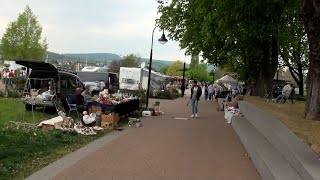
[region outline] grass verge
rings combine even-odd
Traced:
[[[316,121],[306,120],[304,117],[305,101],[294,101],[294,104],[291,104],[291,102],[284,103],[272,103],[258,97],[248,96],[245,100],[268,112],[272,114],[296,134],[299,138],[303,140],[303,142],[310,146],[319,156],[320,154],[320,121]]]
[[[69,153],[74,151],[95,140],[111,132],[106,130],[98,131],[96,136],[85,136],[72,132],[69,133],[56,130],[29,129],[23,128],[24,129],[8,128],[7,124],[9,121],[13,121],[33,123],[38,123],[46,119],[57,116],[55,113],[43,113],[41,109],[36,109],[34,112],[34,119],[32,112],[24,112],[24,106],[18,99],[0,98],[0,175],[0,179],[21,179],[25,178],[33,173]],[[121,125],[125,125],[127,122],[121,122]]]

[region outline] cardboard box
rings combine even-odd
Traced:
[[[112,123],[110,122],[102,122],[101,125],[102,128],[105,128],[110,130],[114,129],[114,127]]]
[[[114,128],[118,127],[119,115],[117,114],[109,114],[107,115],[102,115],[101,118],[102,116],[101,120],[101,124],[106,123],[112,123],[113,127]]]

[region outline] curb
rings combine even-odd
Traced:
[[[79,149],[74,152],[68,154],[52,163],[31,175],[24,180],[36,180],[51,179],[64,170],[70,167],[76,163],[80,160],[97,151],[97,150],[110,143],[114,140],[118,138],[120,136],[127,133],[129,129],[125,126],[122,131],[114,131],[90,143]]]

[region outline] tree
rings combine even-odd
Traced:
[[[179,60],[176,61],[168,67],[167,71],[167,75],[172,76],[173,76],[177,75],[177,71],[181,70],[182,68],[183,70],[183,62]]]
[[[302,14],[303,21],[306,32],[307,33],[309,49],[309,65],[307,77],[307,96],[305,108],[305,115],[306,119],[315,120],[320,120],[320,70],[319,72],[320,66],[320,5],[319,1],[315,0],[304,0]]]
[[[1,50],[2,48],[4,58],[9,60],[20,59],[26,59],[43,60],[44,54],[46,52],[48,45],[45,39],[41,40],[42,28],[38,21],[36,16],[33,13],[29,6],[26,6],[23,12],[18,16],[17,20],[10,23],[7,28],[1,40],[1,45],[2,43]]]
[[[302,97],[304,93],[304,78],[305,74],[304,73],[307,69],[309,61],[308,57],[306,55],[308,51],[308,48],[306,32],[303,25],[301,18],[294,16],[287,16],[288,21],[283,27],[281,32],[279,32],[279,44],[280,46],[279,51],[281,58],[281,66],[287,66],[289,69],[289,73],[292,77],[294,83],[295,81],[299,88],[299,93]],[[297,7],[301,6],[302,1],[294,1],[299,4],[290,6],[285,10],[289,14],[298,14],[296,13],[289,13],[292,11],[298,11]]]
[[[120,72],[120,67],[139,67],[141,59],[141,58],[133,54],[130,54],[125,56],[120,60],[114,60],[109,64],[109,68],[107,69],[111,72],[118,73]]]
[[[121,60],[114,60],[109,64],[108,69],[108,71],[116,73],[119,73],[121,65]]]
[[[141,59],[140,57],[133,54],[129,54],[129,55],[124,56],[121,61],[121,66],[124,67],[139,67]]]
[[[160,71],[162,74],[167,74],[167,73],[169,66],[165,66],[161,68]]]
[[[213,68],[209,73],[210,76],[212,76],[212,81],[215,81],[215,70]]]
[[[215,74],[214,72],[215,78],[216,80],[222,78],[223,76],[226,72],[225,70],[220,67],[217,67],[215,70]]]
[[[296,34],[292,36],[290,37],[296,37],[295,35],[299,35],[301,36],[296,38],[295,38],[293,43],[288,43],[281,47],[280,49],[280,53],[282,58],[283,64],[289,68],[289,72],[291,76],[298,86],[300,95],[303,96],[304,92],[304,71],[306,71],[309,63],[308,59],[305,55],[307,51],[307,41],[306,36],[303,35],[305,34],[300,34],[296,33]]]
[[[195,67],[195,65],[199,64],[199,55],[192,55],[191,59],[190,68],[193,69],[191,68]]]
[[[241,77],[241,79],[247,80],[251,83],[256,83],[256,88],[257,95],[264,95],[266,86],[270,89],[272,86],[273,77],[276,71],[278,64],[278,59],[279,39],[278,32],[281,31],[283,24],[287,23],[286,18],[281,18],[288,5],[288,1],[271,1],[257,0],[251,1],[241,0],[237,1],[231,0],[172,0],[170,4],[168,5],[160,1],[158,11],[161,15],[158,22],[162,28],[166,29],[169,33],[169,38],[179,40],[181,48],[186,48],[189,54],[201,54],[209,63],[223,67],[232,69],[232,72],[237,72]]]
[[[207,71],[207,65],[205,64],[199,64],[195,65],[192,69],[191,68],[188,72],[191,79],[199,81],[212,81],[212,78]]]

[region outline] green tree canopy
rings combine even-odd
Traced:
[[[141,60],[142,59],[138,56],[133,54],[129,54],[125,56],[124,56],[121,61],[121,66],[124,67],[139,67]]]
[[[42,28],[38,21],[36,16],[33,13],[29,6],[26,6],[23,12],[18,16],[17,20],[10,23],[7,28],[1,40],[1,45],[2,43],[1,50],[2,48],[4,58],[9,60],[20,59],[24,59],[43,60],[45,52],[46,52],[48,45],[45,38],[42,40],[41,36],[42,32]]]
[[[179,60],[176,61],[168,67],[167,71],[167,75],[172,76],[178,75],[177,74],[177,72],[183,69],[183,62]]]
[[[133,54],[129,54],[125,56],[120,60],[114,60],[109,64],[109,68],[108,69],[110,72],[119,73],[120,69],[120,67],[139,67],[141,59],[139,56]]]
[[[229,68],[233,72],[240,74],[241,78],[250,81],[250,83],[256,83],[256,91],[258,95],[264,95],[265,91],[263,87],[267,86],[272,87],[272,80],[278,65],[279,33],[288,22],[284,15],[287,9],[294,8],[298,9],[297,2],[300,0],[293,0],[292,2],[284,1],[252,0],[254,1],[240,0],[236,1],[232,0],[172,0],[169,4],[159,1],[159,6],[158,10],[161,15],[158,22],[162,28],[168,30],[170,39],[179,40],[181,48],[185,48],[188,54],[202,54],[203,58],[212,64],[225,68]]]
[[[162,74],[167,74],[167,70],[169,69],[169,66],[165,66],[161,68],[160,71]]]
[[[199,64],[199,55],[192,55],[191,58],[190,68],[196,67],[194,66],[198,64]]]
[[[188,70],[188,74],[189,78],[194,79],[192,80],[203,81],[212,81],[212,78],[207,71],[207,65],[205,64],[196,64],[192,69]]]
[[[108,68],[108,71],[111,72],[115,73],[119,73],[121,65],[121,60],[114,60],[109,64]]]

